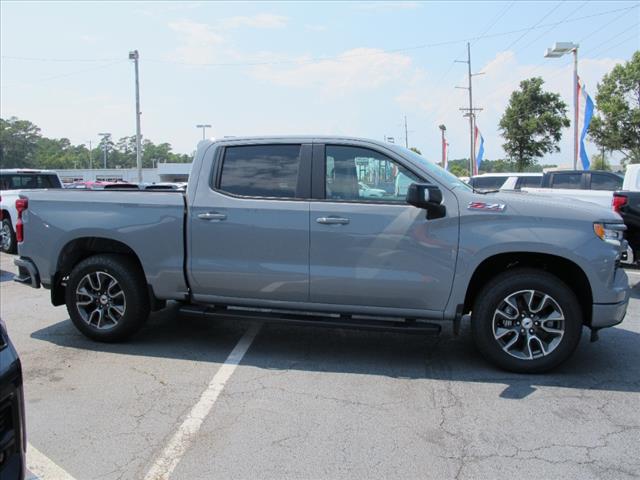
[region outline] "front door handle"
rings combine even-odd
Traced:
[[[328,217],[320,217],[316,219],[316,222],[321,224],[338,225],[345,225],[349,223],[351,221],[347,218],[337,217],[333,217],[332,216]]]
[[[228,215],[224,214],[215,212],[208,212],[204,213],[198,214],[198,218],[204,220],[216,220],[221,221],[226,219]]]

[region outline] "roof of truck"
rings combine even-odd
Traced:
[[[201,142],[213,143],[236,142],[240,142],[245,141],[250,142],[273,141],[305,141],[309,142],[318,141],[356,141],[370,143],[388,147],[397,145],[395,144],[373,139],[354,136],[322,135],[260,135],[258,136],[226,136],[222,138],[213,138],[205,140]]]

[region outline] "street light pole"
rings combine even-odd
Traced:
[[[195,128],[201,128],[202,130],[202,140],[205,140],[206,136],[206,129],[213,127],[209,124],[199,124],[195,126],[197,127]]]
[[[139,53],[137,49],[133,51],[129,52],[129,59],[134,60],[135,76],[135,91],[136,113],[136,162],[138,182],[142,182],[142,169],[141,146],[141,125],[140,118],[141,114],[140,109],[139,82]]]
[[[573,51],[573,92],[574,114],[574,155],[573,166],[574,170],[577,168],[578,154],[579,147],[578,130],[579,113],[578,102],[578,47],[577,44]]]
[[[573,66],[572,87],[574,107],[573,146],[573,170],[577,169],[578,159],[578,134],[578,118],[579,114],[578,103],[578,52],[579,44],[571,42],[556,42],[553,47],[547,49],[545,53],[545,58],[558,58],[568,53],[573,53]]]

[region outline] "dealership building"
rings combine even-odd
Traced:
[[[134,168],[114,168],[112,169],[62,169],[56,170],[61,179],[64,183],[95,181],[125,181],[134,183],[138,181],[138,171]],[[156,168],[142,168],[142,181],[150,183],[163,182],[187,182],[192,164],[190,163],[158,163]]]

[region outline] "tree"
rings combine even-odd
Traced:
[[[608,150],[621,152],[626,161],[632,163],[640,163],[640,51],[636,51],[633,55],[631,60],[623,64],[616,65],[610,73],[605,75],[601,83],[597,84],[596,107],[598,113],[593,116],[589,129],[589,134],[596,144]]]
[[[522,171],[536,163],[537,159],[545,154],[560,151],[558,144],[562,135],[562,129],[569,126],[570,122],[567,116],[567,106],[561,99],[559,94],[543,91],[542,87],[544,83],[543,78],[535,77],[530,79],[523,80],[520,84],[520,89],[512,93],[507,107],[500,121],[499,127],[505,141],[503,148],[511,160],[515,161],[517,170]]]
[[[11,117],[7,120],[0,118],[0,168],[10,168],[33,167],[37,166],[35,156],[38,146],[38,142],[41,137],[39,128],[34,124],[25,120],[20,120],[15,117]]]
[[[590,169],[594,170],[598,170],[611,171],[611,167],[609,163],[603,153],[600,153],[592,156],[591,161]]]
[[[419,155],[421,155],[421,151],[416,147],[410,147],[410,150],[418,154]]]

